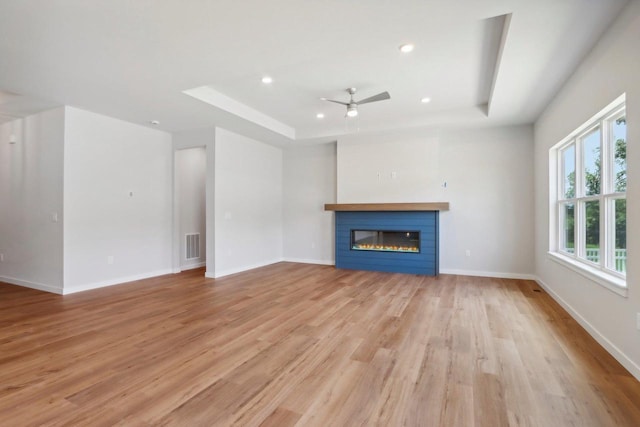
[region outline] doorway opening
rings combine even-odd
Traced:
[[[174,214],[175,214],[174,225],[175,229],[174,238],[177,248],[177,255],[174,251],[174,273],[206,266],[206,171],[207,167],[205,147],[195,147],[175,151]]]

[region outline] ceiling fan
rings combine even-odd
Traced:
[[[322,100],[339,104],[347,106],[346,117],[356,117],[358,114],[358,106],[363,104],[386,100],[391,98],[388,92],[383,92],[360,101],[356,101],[352,98],[356,92],[356,88],[348,88],[346,90],[350,96],[349,102],[345,102],[323,98],[319,98]]]

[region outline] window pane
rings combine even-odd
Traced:
[[[614,267],[616,271],[626,273],[626,199],[615,199],[615,240],[614,263]]]
[[[612,124],[612,130],[614,145],[614,190],[617,192],[622,192],[626,191],[626,117],[621,117],[621,118],[614,120]]]
[[[585,196],[600,194],[601,172],[601,161],[600,138],[600,129],[598,128],[585,136],[582,141],[583,143],[583,152]]]
[[[562,235],[561,250],[571,253],[575,253],[575,207],[574,203],[563,203],[562,206],[562,215],[564,219],[564,223],[562,225]]]
[[[586,249],[585,256],[587,260],[598,263],[600,259],[600,238],[599,234],[600,230],[600,205],[599,201],[587,201],[585,204],[585,237]]]
[[[563,174],[564,176],[562,194],[564,194],[564,198],[570,199],[575,197],[575,145],[571,145],[562,151],[562,156]]]

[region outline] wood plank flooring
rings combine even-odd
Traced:
[[[281,263],[220,279],[205,279],[201,269],[63,297],[0,283],[0,425],[5,426],[125,426],[508,426],[640,426],[640,384],[533,282],[445,275],[436,278],[410,275],[339,270],[327,266]]]

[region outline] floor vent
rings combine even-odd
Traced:
[[[195,259],[200,258],[200,233],[193,233],[191,234],[185,234],[185,259]]]

